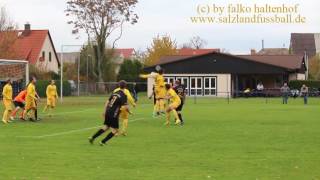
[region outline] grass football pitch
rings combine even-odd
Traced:
[[[40,113],[41,121],[36,123],[16,121],[8,125],[0,124],[0,180],[20,179],[33,180],[69,179],[76,180],[96,180],[103,179],[118,180],[141,179],[163,180],[193,179],[216,180],[222,179],[251,180],[287,179],[292,180],[315,180],[320,178],[320,98],[311,98],[309,105],[304,106],[301,98],[295,99],[290,99],[288,105],[282,105],[279,98],[269,99],[267,103],[262,99],[257,98],[249,99],[232,99],[229,105],[226,99],[198,98],[196,104],[192,98],[188,100],[183,112],[186,123],[183,127],[172,126],[168,128],[163,126],[164,117],[155,119],[151,117],[152,109],[151,101],[142,97],[129,122],[129,133],[127,137],[115,137],[104,147],[99,147],[96,140],[96,145],[90,145],[87,140],[97,129],[101,125],[103,108],[106,97],[75,97],[65,98],[64,102],[58,104],[54,117],[47,117],[44,113]],[[44,102],[38,107],[42,111]],[[3,113],[3,104],[0,109]]]

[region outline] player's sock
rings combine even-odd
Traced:
[[[38,112],[36,108],[34,112],[35,118],[35,120],[38,120]]]
[[[101,142],[104,144],[111,139],[114,135],[111,131]]]
[[[92,139],[95,139],[101,135],[106,131],[102,129],[99,129],[92,137]]]
[[[48,108],[47,104],[44,108],[43,112],[46,112]]]
[[[122,133],[123,135],[127,135],[128,123],[128,119],[124,119],[123,122],[123,128]]]
[[[19,118],[22,119],[23,119],[24,115],[23,117],[24,110],[22,110],[19,115]]]
[[[160,110],[160,100],[156,100],[156,106],[155,104],[156,108],[156,112],[157,114]]]
[[[3,114],[3,122],[8,122],[8,110],[5,110]]]
[[[170,112],[166,112],[166,121],[165,125],[168,125],[166,126],[170,125]]]
[[[183,122],[183,120],[182,115],[179,111],[178,115],[181,122],[182,124]]]
[[[176,123],[174,124],[180,124],[181,122],[181,121],[177,112],[174,108],[172,111],[174,116],[176,120]]]
[[[16,109],[12,111],[11,116],[14,117],[15,117],[18,110],[19,109]]]
[[[156,116],[158,111],[157,110],[157,104],[154,104],[153,112],[153,116]]]

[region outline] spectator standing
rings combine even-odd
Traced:
[[[300,95],[303,97],[304,101],[305,106],[307,103],[308,105],[308,87],[304,84],[303,84],[300,91]]]
[[[284,84],[281,88],[280,90],[282,95],[283,104],[288,104],[288,100],[290,92],[290,89],[288,85],[286,84],[288,83],[284,83]]]

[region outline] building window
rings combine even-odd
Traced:
[[[216,77],[204,77],[204,95],[208,96],[209,95],[217,95],[216,88]]]
[[[191,77],[190,79],[191,81],[190,86],[191,84],[190,89],[190,95],[203,95],[202,90],[202,77]]]
[[[44,62],[45,60],[45,51],[42,51],[42,58]]]
[[[52,59],[52,55],[50,51],[49,53],[49,61],[50,63]]]

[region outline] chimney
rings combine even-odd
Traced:
[[[28,36],[31,32],[31,27],[30,23],[26,23],[24,26],[23,36]]]
[[[251,55],[256,55],[256,50],[255,49],[251,49]]]

